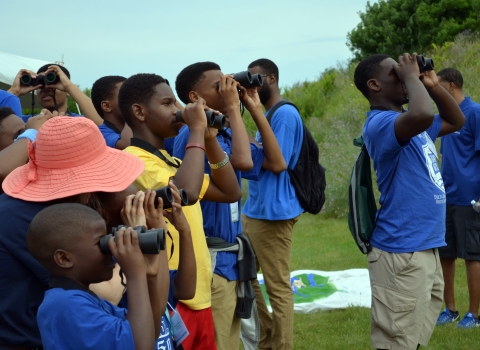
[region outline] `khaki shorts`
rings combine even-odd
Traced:
[[[432,249],[410,253],[391,253],[375,248],[367,255],[372,292],[371,321],[371,340],[373,348],[382,349],[416,349],[418,344],[426,346],[433,331],[442,306],[444,282],[437,249]]]

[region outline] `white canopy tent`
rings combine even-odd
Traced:
[[[0,82],[11,86],[17,73],[22,69],[27,69],[31,70],[35,72],[41,67],[46,64],[50,63],[50,62],[29,58],[19,56],[3,52],[0,52]]]

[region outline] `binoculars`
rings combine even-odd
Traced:
[[[162,228],[158,229],[146,230],[146,226],[140,226],[133,228],[138,233],[138,239],[140,248],[143,254],[159,254],[160,250],[165,250],[165,233]],[[109,249],[108,242],[111,237],[115,237],[120,229],[124,227],[126,228],[129,226],[120,225],[120,226],[112,228],[112,233],[101,238],[99,243],[102,253],[107,254],[111,254],[110,247]]]
[[[56,73],[52,72],[49,72],[44,75],[37,75],[36,79],[32,77],[28,74],[24,74],[20,77],[20,81],[21,85],[30,86],[44,85],[54,84],[58,82],[59,78]]]
[[[261,75],[260,74],[256,74],[252,75],[249,71],[243,71],[241,72],[232,74],[235,80],[242,86],[247,89],[255,87],[259,87],[263,85],[263,80]]]
[[[205,112],[207,120],[207,126],[212,128],[219,129],[219,130],[224,128],[225,122],[225,116],[222,114],[215,114],[215,112],[210,110],[205,111]],[[176,114],[176,122],[180,122],[184,123],[184,121],[182,117],[182,111],[177,111]]]
[[[428,71],[434,70],[434,63],[432,59],[430,58],[426,58],[422,55],[420,54],[418,55],[417,56],[417,62],[419,67],[420,73],[422,73]]]
[[[158,206],[158,202],[157,198],[159,197],[162,198],[163,202],[163,209],[167,209],[172,208],[172,204],[173,200],[174,200],[172,191],[170,187],[166,186],[156,190],[155,189],[156,193],[155,205],[156,209]],[[185,206],[188,205],[188,196],[186,192],[182,189],[179,189],[179,192],[181,200],[181,206]]]

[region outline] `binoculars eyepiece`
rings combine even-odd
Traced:
[[[158,229],[146,230],[146,226],[138,226],[133,229],[138,233],[138,239],[140,248],[143,254],[159,254],[160,250],[165,250],[165,233],[162,228]],[[117,227],[112,228],[112,233],[105,236],[101,238],[99,243],[102,253],[107,254],[111,254],[110,247],[109,249],[108,242],[111,237],[115,237],[120,229],[127,226],[122,225]]]
[[[422,55],[420,54],[418,55],[417,56],[417,62],[419,67],[420,73],[422,73],[428,71],[434,70],[434,63],[432,59],[430,58],[426,58]]]
[[[240,83],[240,85],[247,89],[255,87],[259,87],[263,85],[263,80],[261,75],[260,74],[256,74],[252,75],[249,71],[243,71],[241,72],[232,74],[235,80]]]
[[[157,199],[158,197],[162,198],[163,202],[163,208],[166,209],[172,208],[172,204],[173,200],[174,200],[172,191],[170,187],[166,186],[156,190],[155,206],[157,209],[158,205],[158,201]],[[188,204],[188,196],[186,192],[182,189],[179,189],[180,196],[181,198],[181,203],[179,203],[183,206],[187,206]]]
[[[30,86],[43,85],[43,86],[57,83],[59,80],[59,78],[55,72],[48,72],[44,75],[37,75],[36,79],[32,77],[28,74],[24,74],[20,77],[20,81],[21,85],[28,86]]]
[[[207,125],[212,128],[218,129],[219,130],[224,128],[225,122],[225,116],[222,114],[215,114],[215,112],[210,110],[205,111],[205,112],[207,120]],[[184,123],[184,121],[182,117],[182,111],[177,111],[176,114],[176,121]]]

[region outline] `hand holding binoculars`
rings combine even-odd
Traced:
[[[432,59],[430,58],[426,58],[422,55],[420,54],[418,55],[417,56],[417,62],[419,67],[420,73],[422,73],[428,71],[434,70],[434,63]]]
[[[147,230],[145,226],[140,226],[133,228],[138,233],[138,240],[140,248],[143,254],[159,254],[160,250],[165,250],[165,233],[162,228],[158,229]],[[105,236],[100,239],[99,243],[102,253],[107,254],[111,254],[110,247],[109,249],[108,243],[111,237],[116,237],[119,230],[124,227],[127,228],[127,226],[122,225],[112,228],[112,233]]]
[[[163,209],[168,209],[172,208],[172,204],[174,200],[172,189],[168,186],[166,186],[155,190],[156,193],[155,204],[156,209],[158,206],[158,201],[157,199],[158,197],[162,198],[163,202]],[[187,206],[188,204],[188,197],[187,193],[182,189],[179,189],[179,192],[181,200],[181,206]]]
[[[39,75],[38,74],[36,78],[34,78],[29,74],[24,74],[20,77],[20,81],[21,85],[28,86],[35,86],[40,85],[40,84],[44,86],[47,85],[55,84],[59,82],[59,78],[55,72],[47,72],[47,73],[43,75]]]
[[[255,87],[259,87],[263,85],[263,80],[261,75],[260,74],[256,74],[252,75],[249,71],[244,71],[237,73],[233,73],[232,75],[235,81],[237,81],[242,86],[247,89],[249,89]]]

